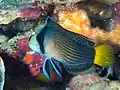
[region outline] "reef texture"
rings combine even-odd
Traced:
[[[45,24],[45,20],[47,16],[51,16],[54,20],[58,21],[58,25],[59,24],[66,29],[79,34],[83,34],[85,36],[89,38],[96,43],[96,46],[102,44],[108,44],[113,46],[115,52],[117,52],[120,48],[120,27],[119,22],[120,24],[119,18],[120,20],[119,13],[120,10],[119,5],[120,7],[119,2],[116,1],[118,0],[112,0],[115,2],[111,2],[111,0],[101,0],[102,3],[110,5],[113,5],[113,8],[115,8],[113,17],[115,21],[115,25],[114,30],[110,32],[106,32],[98,27],[92,27],[91,24],[90,17],[88,17],[88,13],[85,10],[81,9],[78,10],[78,7],[75,5],[77,4],[73,5],[72,4],[84,1],[87,1],[85,0],[40,0],[42,1],[36,0],[37,1],[31,0],[26,1],[22,0],[11,0],[13,1],[7,0],[1,0],[0,3],[0,9],[1,7],[0,14],[0,57],[2,57],[5,62],[5,66],[9,66],[7,68],[6,74],[7,72],[6,79],[5,90],[10,90],[11,88],[15,90],[57,90],[54,84],[47,86],[42,85],[40,81],[40,83],[32,82],[28,80],[28,74],[22,77],[21,73],[22,74],[28,73],[25,71],[21,69],[26,68],[18,64],[18,62],[21,63],[22,59],[21,59],[17,57],[18,53],[16,53],[20,47],[25,48],[23,49],[28,49],[28,47],[24,47],[24,45],[21,45],[20,41],[24,39],[25,37],[27,41],[28,40],[30,36],[31,36]],[[119,90],[120,88],[120,82],[118,81],[111,81],[105,78],[100,77],[96,74],[81,74],[79,75],[74,77],[69,81],[68,88],[65,89],[75,90]],[[117,62],[118,67],[118,71],[120,66]],[[17,79],[19,75],[22,78]],[[25,82],[25,84],[21,84],[21,82]],[[60,87],[60,90],[66,90],[64,89],[66,88],[62,89]],[[62,83],[57,86],[62,86]],[[13,32],[12,36],[9,35]],[[92,1],[97,1],[98,3],[98,0],[94,0]],[[118,61],[119,62],[119,58]]]
[[[100,44],[104,43],[117,46],[120,46],[120,41],[119,43],[120,39],[120,32],[119,30],[120,26],[119,24],[115,24],[115,27],[113,31],[111,32],[106,32],[102,30],[98,27],[95,28],[91,27],[90,21],[88,15],[87,17],[87,13],[83,10],[79,10],[74,8],[73,9],[63,10],[60,11],[58,15],[59,17],[59,24],[65,28],[66,29],[79,34],[82,34],[96,42],[96,45],[100,45]]]
[[[120,89],[119,85],[120,87],[120,82],[118,81],[110,81],[104,78],[99,77],[95,74],[82,74],[84,75],[79,75],[73,78],[70,82],[68,86],[72,89],[70,90],[119,90]]]

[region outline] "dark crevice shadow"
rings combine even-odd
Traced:
[[[64,69],[62,65],[63,75],[63,80],[60,82],[53,82],[55,83],[51,82],[47,83],[43,82],[40,81],[35,79],[35,77],[32,77],[31,72],[30,74],[29,69],[26,64],[25,65],[23,61],[16,57],[17,58],[15,58],[10,55],[9,54],[4,52],[0,52],[0,56],[3,60],[5,65],[6,70],[5,75],[5,83],[4,90],[18,90],[16,89],[18,85],[19,86],[23,86],[21,85],[25,86],[23,85],[27,86],[30,82],[31,83],[42,86],[43,87],[48,88],[45,90],[65,90],[66,87],[69,82],[73,76],[69,74],[65,71],[64,71],[65,69],[65,67]]]
[[[21,61],[18,59],[11,56],[7,53],[3,52],[0,52],[0,56],[3,60],[5,67],[6,71],[5,72],[5,83],[4,90],[13,90],[15,89],[11,89],[9,88],[14,88],[15,85],[20,83],[24,83],[24,81],[30,80],[34,79],[33,78],[30,72],[29,73],[29,69],[26,64],[25,64]],[[21,82],[19,82],[15,81],[17,80]]]

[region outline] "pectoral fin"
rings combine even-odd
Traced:
[[[51,58],[47,59],[45,59],[43,66],[43,72],[45,76],[49,79],[51,79],[51,75],[53,71],[61,78],[62,78],[61,71],[62,71],[60,66],[59,62],[58,62]]]

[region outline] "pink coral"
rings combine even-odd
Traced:
[[[35,19],[39,17],[42,11],[42,9],[39,5],[38,7],[39,2],[37,1],[36,1],[29,6],[28,7],[21,10],[20,9],[20,13],[21,17],[26,18],[30,18]]]
[[[107,85],[107,83],[104,79],[100,77],[95,74],[82,74],[84,75],[79,75],[75,77],[70,81],[69,86],[71,89],[72,90],[108,90],[106,89],[105,89]]]
[[[116,24],[119,24],[120,22],[120,1],[117,2],[117,3],[113,5],[114,10],[113,11],[113,16]]]
[[[30,49],[28,45],[29,41],[29,37],[25,37],[27,38],[20,39],[18,42],[18,46],[20,50],[21,49],[25,51],[30,51]]]
[[[21,10],[20,11],[20,16],[24,18],[35,19],[39,18],[42,14],[43,14],[47,15],[50,11],[51,13],[51,9],[53,12],[54,8],[53,5],[49,4],[45,4],[41,5],[43,4],[40,5],[40,1],[36,1],[29,6]]]
[[[39,70],[43,67],[42,66],[44,59],[44,57],[39,54],[34,52],[30,49],[28,44],[29,42],[29,37],[25,37],[27,38],[20,39],[18,42],[18,46],[19,48],[16,52],[16,57],[18,54],[18,56],[23,58],[24,59],[23,62],[28,65],[28,69],[29,68],[32,75],[35,76],[39,74],[41,70]],[[24,52],[26,53],[24,55],[20,55],[22,54],[21,50]]]
[[[29,56],[30,58],[31,56],[32,61],[31,59],[31,62],[29,62],[29,58],[27,58],[25,59],[24,57],[24,61],[27,65],[28,63],[28,66],[32,75],[34,76],[38,75],[41,71],[42,65],[43,67],[44,57],[37,53],[30,51],[32,52],[28,52],[25,54]]]
[[[24,54],[29,51],[31,51],[31,49],[30,49],[28,44],[29,42],[29,37],[28,37],[18,40],[17,45],[18,45],[18,49],[17,49],[14,51],[12,51],[11,56],[15,57],[14,58],[18,57],[19,58],[23,58]]]

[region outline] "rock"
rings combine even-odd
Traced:
[[[0,24],[8,24],[18,17],[20,16],[19,13],[19,11],[17,10],[0,10]]]
[[[84,75],[79,75],[75,77],[70,81],[69,86],[71,89],[72,90],[110,90],[108,86],[108,81],[104,80],[105,79],[98,76],[95,74],[82,74]]]
[[[10,0],[12,1],[6,0],[0,0],[0,8],[5,9],[9,9],[13,8],[11,9],[15,8],[13,9],[17,8],[21,8],[25,7],[31,3],[32,3],[33,0]]]
[[[44,2],[49,3],[58,3],[62,4],[71,3],[76,3],[82,1],[86,1],[84,0],[44,0]]]
[[[0,43],[3,42],[7,41],[9,38],[8,37],[4,35],[0,35]]]
[[[120,82],[118,81],[111,81],[109,85],[112,90],[120,90]]]
[[[120,0],[92,0],[95,1],[100,2],[105,4],[110,5],[114,4],[118,1]]]

